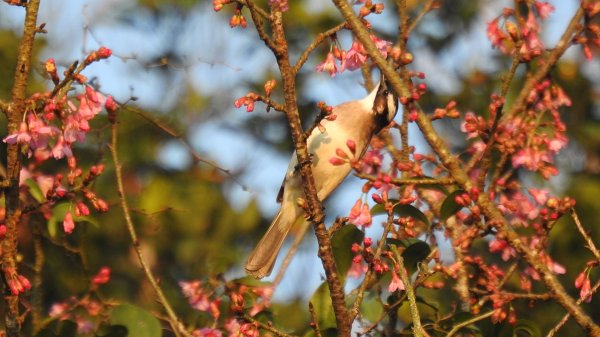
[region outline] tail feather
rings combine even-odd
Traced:
[[[284,216],[284,213],[280,210],[267,231],[249,256],[246,263],[245,268],[247,273],[257,278],[262,278],[270,274],[273,268],[276,259],[286,237],[295,221],[295,216],[292,220]]]

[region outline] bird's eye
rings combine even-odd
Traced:
[[[387,89],[383,91],[383,95],[386,96],[390,93],[389,92]]]

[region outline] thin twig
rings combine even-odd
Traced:
[[[591,237],[590,236],[583,227],[581,223],[575,208],[571,208],[571,215],[576,225],[576,226],[583,238],[586,242],[588,248],[594,255],[597,261],[600,261],[600,252],[596,246],[595,245]]]
[[[407,39],[410,34],[416,27],[427,13],[432,9],[433,5],[436,0],[428,0],[428,1],[424,6],[417,16],[410,24],[405,32]]]
[[[561,329],[571,316],[568,312],[563,317],[557,324],[554,328],[549,331],[546,337],[552,337]],[[591,288],[590,292],[590,296],[595,293],[597,292],[600,287],[600,281],[599,281]],[[581,298],[577,300],[577,304],[580,304],[585,300]]]
[[[267,33],[264,27],[263,23],[262,18],[268,18],[269,16],[264,14],[265,12],[257,6],[256,6],[252,0],[243,1],[248,8],[250,12],[251,16],[256,28],[258,34],[261,39],[271,50],[277,50],[279,47]]]
[[[449,177],[444,177],[442,178],[394,178],[390,180],[391,183],[398,186],[413,185],[452,185],[457,183],[453,178]],[[355,175],[359,178],[368,180],[372,181],[376,181],[378,178],[375,176],[362,173],[356,173]]]
[[[139,108],[128,105],[124,105],[123,108],[135,113],[170,136],[180,141],[180,142],[186,149],[193,158],[194,162],[200,162],[208,165],[228,176],[231,180],[240,186],[244,191],[248,191],[248,187],[244,184],[232,173],[230,169],[225,169],[214,162],[201,156],[193,147],[184,136],[184,135],[172,129],[170,126],[166,125],[155,117]]]
[[[302,67],[307,60],[311,52],[316,48],[326,39],[335,35],[339,31],[346,27],[346,23],[344,22],[328,30],[317,35],[317,36],[306,48],[296,62],[292,69],[294,73],[297,73]]]
[[[371,278],[374,272],[373,268],[369,268],[365,274],[364,278],[360,285],[352,308],[350,312],[350,320],[354,320],[358,315],[360,310],[360,306],[363,300],[367,288],[371,282]],[[384,230],[380,238],[374,255],[373,260],[377,260],[380,257],[386,242],[386,238],[393,227],[393,214],[390,210],[388,217]]]
[[[245,316],[244,314],[244,319],[252,323],[257,325],[259,327],[272,333],[277,336],[282,337],[299,337],[297,336],[291,335],[274,328],[272,325],[264,323],[255,319],[251,316],[246,314]]]
[[[461,329],[467,326],[472,324],[489,317],[493,315],[496,311],[490,311],[459,323],[453,326],[453,327],[448,333],[445,337],[451,337],[455,334]]]
[[[126,197],[125,189],[123,184],[122,171],[122,165],[118,156],[118,125],[116,122],[112,124],[112,132],[111,145],[109,146],[115,168],[116,179],[120,202],[126,224],[133,246],[138,258],[141,267],[152,287],[156,293],[159,301],[165,310],[169,318],[169,323],[177,336],[182,335],[188,337],[193,337],[179,320],[174,311],[170,303],[164,294],[152,272],[142,252],[139,240],[133,222],[131,218],[129,206]]]
[[[408,300],[410,309],[413,327],[412,329],[415,337],[429,337],[429,335],[424,329],[421,323],[419,311],[417,305],[416,298],[413,286],[410,281],[407,271],[405,267],[403,258],[395,245],[391,245],[391,249],[394,254],[394,256],[399,268],[398,273],[404,285]],[[396,272],[393,269],[392,272]]]
[[[314,307],[314,305],[309,300],[309,311],[311,318],[311,327],[315,333],[316,337],[321,337],[321,333],[316,314]]]

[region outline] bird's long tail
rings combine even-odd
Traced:
[[[280,209],[267,231],[249,256],[246,263],[245,268],[247,273],[257,278],[262,278],[270,274],[273,268],[277,256],[287,235],[294,224],[296,219],[295,212],[284,211]]]

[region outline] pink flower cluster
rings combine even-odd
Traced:
[[[516,51],[516,47],[520,45],[518,52],[520,58],[522,62],[528,62],[543,52],[544,47],[539,37],[540,29],[537,17],[544,21],[555,8],[547,2],[535,1],[529,8],[526,20],[523,22],[521,17],[517,17],[516,13],[513,9],[505,8],[502,15],[497,17],[488,24],[487,31],[487,35],[493,46],[505,54],[509,54]],[[504,29],[500,27],[500,19],[503,19]],[[512,20],[519,21],[520,30]]]
[[[361,43],[355,40],[352,44],[351,48],[347,51],[342,49],[340,50],[337,46],[333,47],[333,50],[327,54],[325,61],[317,65],[316,70],[319,72],[328,72],[332,78],[337,73],[342,73],[345,69],[352,71],[360,68],[362,64],[364,64],[367,58],[366,51]],[[384,58],[387,57],[391,42],[380,39],[374,35],[370,35],[371,39],[375,44],[377,48]],[[336,60],[340,62],[340,66],[338,67]]]
[[[3,141],[8,144],[20,144],[26,146],[30,157],[33,156],[37,162],[42,162],[51,157],[55,159],[68,158],[73,156],[72,147],[74,143],[84,141],[86,133],[90,131],[89,121],[95,117],[102,110],[107,99],[101,94],[89,86],[85,86],[85,93],[77,96],[78,105],[73,104],[70,100],[58,102],[46,94],[41,95],[37,94],[32,97],[31,101],[42,101],[44,114],[28,113],[25,121],[21,123],[18,131],[5,137]]]

